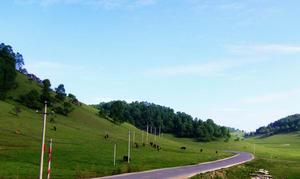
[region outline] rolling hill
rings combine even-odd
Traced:
[[[74,106],[74,110],[67,116],[57,114],[48,116],[46,137],[47,141],[52,137],[53,141],[52,178],[83,178],[108,175],[119,173],[182,165],[199,163],[229,156],[230,154],[222,152],[215,153],[217,147],[206,146],[201,143],[190,140],[184,141],[167,134],[162,137],[155,137],[149,134],[149,141],[159,143],[163,150],[158,151],[154,149],[149,145],[141,148],[142,138],[142,131],[127,123],[117,125],[103,118],[99,117],[98,110],[92,107],[83,104],[80,106]],[[15,101],[18,96],[25,94],[33,88],[40,90],[40,86],[23,75],[19,73],[17,75],[17,88],[9,91],[7,100],[0,102],[0,174],[1,178],[34,178],[38,177],[42,128],[42,115],[33,110],[26,107]],[[140,148],[134,148],[132,143],[132,160],[130,164],[122,161],[123,156],[127,154],[128,130],[135,134],[135,142],[140,144]],[[117,165],[113,167],[113,144],[117,144]],[[17,115],[13,112],[17,105],[20,111]],[[109,133],[109,139],[105,141],[104,136]],[[183,146],[187,147],[185,152],[179,148]],[[47,159],[44,164],[46,172]],[[203,153],[199,152],[202,147]]]
[[[272,135],[277,134],[288,133],[298,131],[300,130],[300,114],[294,114],[278,120],[274,122],[269,124],[269,125],[258,128],[254,134],[255,135]]]

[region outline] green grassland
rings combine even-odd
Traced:
[[[212,178],[249,178],[249,173],[261,168],[268,169],[275,178],[299,178],[300,174],[300,134],[296,133],[277,135],[265,138],[251,138],[243,139],[240,133],[234,133],[232,139],[227,142],[221,140],[207,143],[197,142],[192,139],[182,138],[176,138],[169,134],[164,134],[162,138],[156,137],[157,142],[162,147],[162,151],[157,151],[148,145],[142,148],[142,131],[127,123],[117,125],[97,115],[98,111],[90,106],[84,105],[80,106],[76,106],[74,111],[70,113],[68,117],[60,115],[53,115],[48,117],[46,139],[53,138],[53,149],[52,172],[53,178],[85,178],[137,171],[191,164],[195,164],[201,162],[210,161],[230,156],[231,154],[220,151],[227,150],[246,151],[254,153],[255,147],[255,160],[245,164],[227,169],[221,170]],[[39,85],[34,82],[28,80],[25,76],[18,74],[17,80],[18,84],[17,88],[9,92],[9,97],[7,101],[0,101],[0,178],[37,178],[39,171],[39,167],[42,127],[42,116],[34,111],[25,107],[12,100],[34,88],[40,90]],[[130,164],[122,161],[122,157],[127,154],[128,130],[135,134],[135,139],[140,145],[139,149],[132,147],[132,160]],[[113,145],[117,143],[117,165],[113,166]],[[14,114],[13,110],[16,105],[21,107],[21,112],[18,116]],[[213,174],[209,173],[194,178],[211,178]],[[149,134],[149,141],[154,142],[154,136]],[[104,139],[104,134],[109,134],[109,140]],[[183,146],[188,147],[184,152],[179,148]],[[242,139],[239,141],[234,141],[238,137]],[[45,172],[46,170],[47,160],[45,160]],[[146,134],[144,134],[144,141],[146,141]],[[55,125],[57,130],[52,130]],[[202,154],[199,149],[203,149]],[[217,155],[215,150],[219,150]],[[50,123],[51,119],[55,121]]]
[[[273,177],[282,179],[283,178],[295,179],[300,178],[300,132],[294,132],[296,133],[284,134],[276,135],[264,138],[262,137],[254,137],[242,140],[243,141],[235,141],[231,140],[228,144],[222,147],[223,148],[229,150],[233,150],[246,151],[254,153],[255,151],[255,160],[242,165],[222,170],[201,175],[194,177],[195,178],[249,178],[249,174],[254,172],[261,168],[269,170]],[[215,142],[210,143],[206,143],[207,147],[215,147],[219,146],[219,143]]]
[[[169,135],[164,135],[162,138],[156,137],[156,143],[160,144],[163,150],[159,151],[152,148],[148,145],[141,147],[142,131],[129,124],[125,123],[121,125],[117,125],[97,115],[97,110],[86,105],[75,106],[75,110],[67,116],[55,115],[48,117],[46,140],[53,138],[53,149],[52,172],[53,178],[84,178],[108,175],[119,173],[145,170],[158,168],[192,164],[219,159],[231,155],[224,152],[215,153],[215,147],[209,146],[187,139],[179,139]],[[39,167],[42,127],[42,115],[11,100],[0,101],[0,178],[37,178],[39,171]],[[29,91],[32,88],[40,89],[38,85],[29,81],[26,77],[19,74],[17,80],[19,86],[8,94],[14,98]],[[135,134],[135,141],[141,145],[138,149],[132,146],[132,160],[129,165],[122,161],[122,157],[127,154],[128,130]],[[113,144],[117,144],[117,165],[113,167]],[[17,116],[12,111],[15,105],[21,106],[21,113]],[[154,136],[149,134],[149,141],[154,141]],[[104,134],[109,134],[109,140],[104,139]],[[181,145],[188,148],[184,151],[180,150]],[[45,159],[45,170],[46,172],[47,161]],[[57,131],[52,130],[56,125]],[[54,122],[49,122],[52,117]],[[201,153],[200,148],[205,150]],[[143,140],[146,140],[146,133]]]

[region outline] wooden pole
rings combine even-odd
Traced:
[[[149,135],[149,127],[147,122],[147,127],[146,140],[147,144],[148,143]]]
[[[159,128],[159,137],[161,137],[161,125]]]
[[[154,129],[154,140],[156,143],[156,126]]]
[[[130,131],[129,129],[128,138],[128,163],[130,163],[130,144],[131,146],[130,137]]]
[[[114,148],[114,167],[116,164],[116,151],[117,145],[115,143]]]
[[[45,144],[45,140],[46,126],[47,110],[47,101],[45,101],[45,106],[43,118],[43,126],[42,141],[41,157],[40,162],[40,174],[39,178],[42,179],[43,179],[43,169],[44,157],[44,153],[46,148]]]
[[[144,131],[142,131],[142,144],[144,144]]]
[[[135,142],[135,131],[133,131],[133,145]]]

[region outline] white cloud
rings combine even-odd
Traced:
[[[300,87],[299,89],[295,89],[287,91],[271,93],[257,96],[250,98],[249,98],[242,100],[242,103],[247,104],[262,104],[267,103],[280,102],[292,99],[299,98],[300,96]]]
[[[156,3],[157,0],[15,0],[16,3],[21,4],[38,4],[44,7],[45,7],[57,4],[72,5],[80,5],[89,6],[97,8],[112,9],[129,9],[152,5]]]
[[[231,68],[241,65],[242,61],[219,61],[217,62],[212,62],[204,64],[200,64],[182,65],[165,67],[149,69],[146,73],[149,75],[168,76],[173,76],[192,75],[198,75],[202,76],[213,75],[217,74]]]
[[[229,51],[230,52],[234,54],[243,55],[274,55],[281,54],[285,55],[290,54],[300,54],[300,45],[280,44],[267,44],[263,45],[231,45],[227,47]]]
[[[29,69],[30,70],[37,70],[37,69],[41,70],[45,70],[49,71],[54,70],[69,70],[71,71],[82,70],[85,68],[81,66],[79,66],[69,65],[57,62],[49,61],[35,61],[37,62],[33,62],[26,65],[25,67]]]

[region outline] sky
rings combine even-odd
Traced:
[[[178,111],[182,111],[204,120],[211,118],[218,124],[250,131],[286,116],[300,112],[300,22],[299,0],[276,1],[272,0],[245,0],[241,1],[231,0],[7,0],[0,3],[0,41],[10,45],[24,56],[26,69],[43,79],[50,79],[53,87],[64,84],[67,92],[75,94],[80,100],[88,104],[95,104],[111,100],[146,101],[170,107]]]

